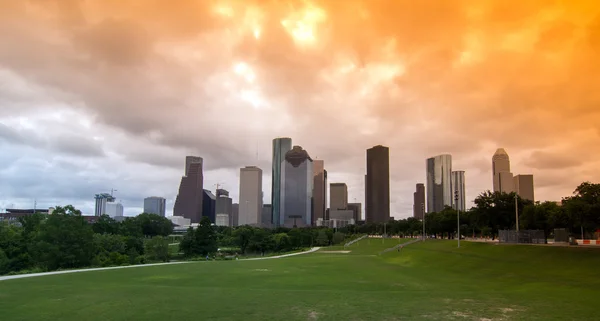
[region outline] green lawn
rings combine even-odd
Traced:
[[[316,253],[285,258],[257,261],[219,261],[79,273],[0,281],[0,320],[285,320],[577,320],[595,320],[599,319],[598,296],[600,289],[600,250],[594,249],[504,245],[462,242],[460,250],[456,248],[456,242],[435,240],[409,245],[400,252],[393,251],[380,256],[379,251],[398,244],[398,240],[366,239],[348,248],[350,254]],[[323,250],[344,250],[332,247]]]

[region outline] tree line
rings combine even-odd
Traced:
[[[158,215],[143,213],[135,217],[127,218],[120,223],[105,215],[101,216],[96,224],[87,224],[80,211],[69,205],[64,207],[58,207],[49,215],[39,213],[19,218],[17,224],[0,223],[0,274],[46,271],[94,266],[100,267],[107,266],[144,263],[150,261],[167,261],[169,256],[167,236],[173,232],[173,226],[170,220]]]
[[[427,234],[450,238],[456,237],[457,225],[460,224],[461,234],[465,236],[488,237],[495,238],[501,230],[515,230],[517,220],[516,209],[518,210],[519,224],[520,229],[543,230],[546,239],[552,235],[554,229],[567,229],[571,235],[578,237],[593,237],[594,232],[600,229],[600,184],[593,184],[585,181],[577,187],[571,196],[563,198],[561,202],[534,202],[521,198],[514,193],[505,193],[485,191],[475,198],[473,207],[466,211],[460,213],[459,222],[457,217],[459,213],[454,209],[448,206],[439,212],[427,213],[425,217],[425,229]],[[385,224],[368,224],[348,227],[352,233],[373,234],[387,234],[407,236],[421,235],[423,231],[422,221],[413,217],[405,219],[393,220]]]
[[[213,256],[218,252],[222,256],[245,255],[250,253],[262,255],[266,253],[282,253],[315,246],[341,245],[347,238],[353,238],[350,234],[324,227],[290,228],[279,228],[271,229],[248,226],[233,227],[212,226],[210,220],[204,216],[196,229],[190,227],[184,235],[180,244],[180,251],[186,258]]]

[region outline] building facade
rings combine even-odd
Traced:
[[[218,219],[220,215],[226,215],[227,217],[227,221],[226,225],[221,226],[231,226],[232,204],[232,200],[229,196],[229,191],[222,189],[217,189],[216,194],[216,219]],[[223,216],[221,216],[222,220]]]
[[[347,209],[348,205],[348,191],[346,183],[330,183],[330,209],[333,210],[343,209]]]
[[[512,193],[514,190],[514,186],[513,175],[510,169],[510,160],[508,155],[504,148],[498,148],[494,154],[492,158],[493,186],[493,192]]]
[[[286,153],[292,149],[292,142],[291,138],[277,138],[273,140],[272,176],[272,222],[273,226],[277,227],[281,225],[280,219],[282,214],[280,212],[281,208],[282,188],[281,184],[282,180],[282,166],[284,165]]]
[[[416,184],[416,190],[413,194],[413,217],[419,219],[423,219],[423,215],[425,212],[425,200],[426,202],[425,196],[426,198],[425,191],[425,185],[421,183],[417,183],[419,184]]]
[[[115,198],[110,194],[106,193],[102,193],[100,194],[96,194],[95,197],[95,211],[94,216],[100,216],[104,214],[107,214],[106,209],[107,211],[106,205],[107,203],[116,201],[115,200]]]
[[[218,226],[229,226],[229,215],[227,214],[216,214],[216,220],[215,225]]]
[[[523,199],[529,200],[535,202],[534,188],[534,184],[533,175],[529,174],[527,175],[516,175],[513,180],[514,184],[514,191]]]
[[[261,217],[260,226],[268,228],[272,226],[271,220],[272,220],[271,216],[272,210],[272,205],[270,204],[263,204],[261,215]]]
[[[427,159],[427,196],[427,213],[443,211],[445,206],[452,206],[453,201],[452,182],[451,176],[452,170],[452,156],[448,154],[443,154]]]
[[[156,214],[165,217],[166,213],[166,199],[162,197],[158,197],[152,196],[154,197],[148,197],[144,199],[144,213]]]
[[[238,203],[234,203],[233,205],[232,203],[232,214],[230,218],[230,226],[235,227],[239,226],[239,205]]]
[[[123,217],[124,211],[123,205],[121,203],[111,202],[107,202],[106,205],[106,212],[104,213],[112,218],[119,217]]]
[[[452,180],[453,202],[453,207],[454,209],[462,212],[466,211],[466,201],[465,178],[465,171],[452,171]]]
[[[384,146],[378,145],[367,150],[367,163],[366,186],[366,221],[369,223],[381,223],[388,222],[390,218],[390,187],[389,156],[389,148]]]
[[[247,166],[240,169],[240,178],[239,209],[239,225],[259,225],[261,221],[262,207],[262,170],[255,166]]]
[[[348,209],[353,211],[354,213],[353,217],[354,217],[355,222],[362,220],[362,204],[360,203],[348,203]]]
[[[306,150],[299,146],[294,146],[291,150],[286,153],[284,162],[281,168],[281,181],[280,185],[282,189],[281,198],[279,222],[284,226],[289,227],[300,227],[311,226],[312,222],[312,197],[314,177],[313,176],[313,162]]]
[[[327,176],[326,172],[324,168],[324,160],[313,160],[313,173],[314,177],[313,188],[313,203],[314,205],[312,221],[312,226],[316,225],[316,219],[321,218],[325,219],[325,215],[327,206],[326,202],[327,194]]]
[[[216,223],[216,196],[209,190],[204,189],[206,190],[203,190],[203,205],[202,216],[204,216],[208,217],[213,224]]]
[[[174,216],[181,216],[190,219],[192,223],[199,223],[201,219],[203,210],[203,199],[204,195],[203,182],[203,163],[202,158],[193,156],[186,156],[186,172],[180,181],[179,191],[174,204],[173,213]]]

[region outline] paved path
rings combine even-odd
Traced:
[[[146,264],[123,266],[110,267],[98,268],[92,268],[72,270],[58,271],[38,273],[25,274],[5,276],[0,276],[0,281],[32,277],[52,275],[74,273],[96,271],[119,269],[130,268],[135,268],[152,266],[156,266],[178,264],[183,264],[203,262],[208,262],[206,261],[179,261],[175,262],[163,263]],[[275,259],[298,255],[310,253],[314,252],[320,249],[319,247],[315,247],[307,251],[287,254],[275,256],[255,258],[245,259],[240,261],[255,260]]]

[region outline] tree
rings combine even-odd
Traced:
[[[113,219],[109,216],[105,214],[104,214],[99,217],[99,219],[92,226],[94,233],[103,234],[118,234],[120,225],[117,221]]]
[[[216,235],[215,231],[209,218],[205,216],[203,216],[195,233],[195,243],[194,252],[203,256],[210,254],[216,253],[218,249]]]
[[[340,232],[336,232],[333,234],[332,243],[334,245],[339,244],[344,242],[345,238],[345,234]]]
[[[169,244],[168,239],[161,236],[156,236],[146,242],[146,253],[149,259],[167,262],[169,261]]]
[[[151,237],[159,235],[164,236],[170,235],[173,231],[173,226],[172,222],[168,219],[159,215],[155,214],[145,213],[139,214],[135,219],[140,226],[143,235]]]
[[[252,227],[246,226],[240,226],[242,227],[239,227],[234,231],[233,235],[235,239],[235,243],[239,246],[242,253],[244,255],[252,237],[253,231]]]
[[[326,229],[322,229],[318,231],[318,233],[315,243],[316,241],[316,245],[321,246],[327,246],[329,243],[329,239],[325,230]]]
[[[92,259],[94,255],[93,231],[91,227],[81,216],[79,211],[69,205],[64,207],[57,207],[54,211],[40,227],[38,241],[35,245],[35,252],[40,265],[50,270],[54,270],[60,268],[72,268],[90,265]]]
[[[584,182],[577,187],[573,193],[573,196],[563,199],[563,204],[565,207],[573,229],[579,229],[583,235],[584,230],[594,230],[600,227],[600,184],[593,184],[588,182]]]
[[[489,227],[493,235],[497,235],[500,229],[512,229],[516,227],[515,202],[515,193],[506,194],[506,193],[486,191],[475,198],[475,205],[471,210],[474,219],[473,223],[481,228],[484,227]],[[517,205],[519,213],[522,213],[524,207],[534,203],[531,201],[525,200],[517,196]]]
[[[179,248],[180,252],[183,252],[185,257],[190,257],[197,253],[195,253],[195,241],[194,228],[190,226],[187,231],[184,235],[180,243]]]

